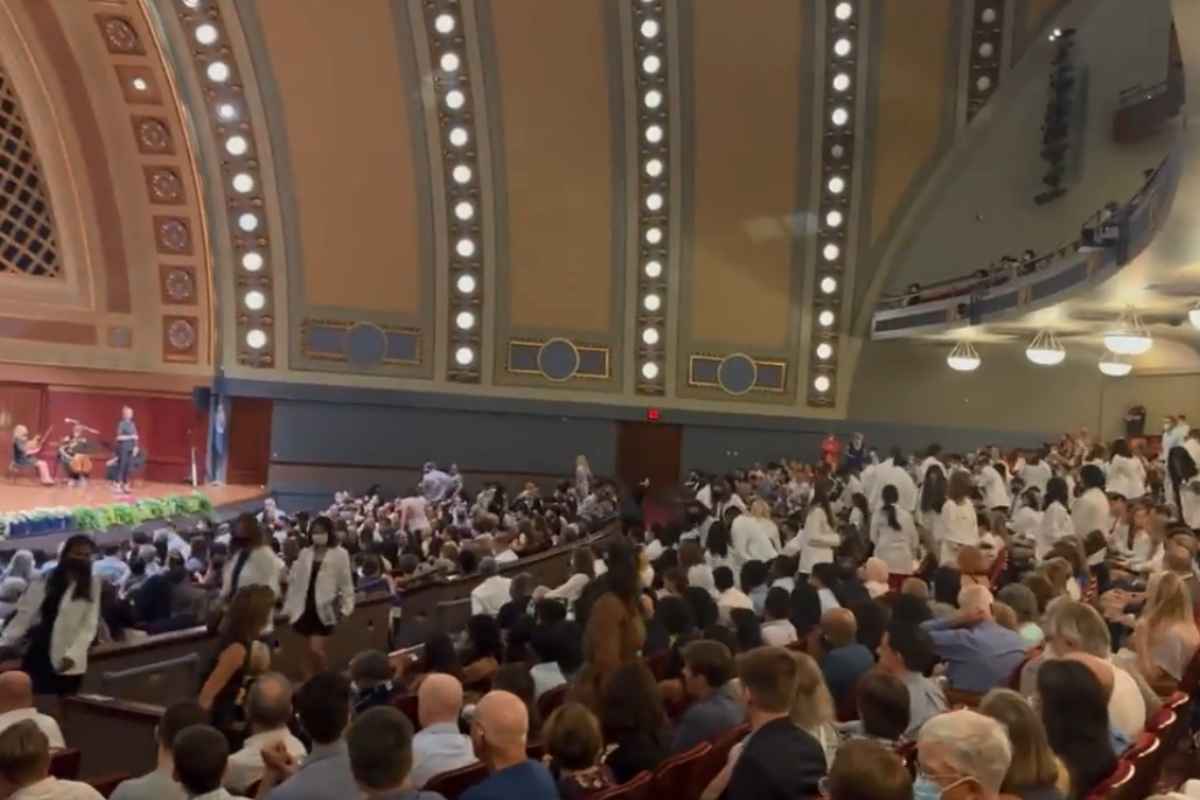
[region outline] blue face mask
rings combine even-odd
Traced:
[[[914,800],[940,800],[943,791],[941,786],[930,779],[924,776],[919,775],[913,783],[913,796]]]

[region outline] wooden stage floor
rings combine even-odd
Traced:
[[[140,483],[135,485],[132,495],[117,495],[106,481],[93,481],[85,488],[60,486],[46,487],[29,483],[26,478],[19,483],[0,483],[0,514],[26,511],[41,507],[55,507],[102,506],[117,503],[131,503],[144,499],[157,499],[173,495],[189,495],[198,489],[186,484],[172,483]],[[266,495],[265,487],[236,485],[232,486],[201,486],[198,490],[205,495],[215,507],[227,506],[247,502]]]

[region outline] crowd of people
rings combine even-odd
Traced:
[[[823,443],[819,461],[761,464],[726,475],[693,474],[676,516],[647,525],[640,511],[643,484],[624,505],[614,483],[594,478],[582,456],[574,478],[544,495],[533,485],[510,497],[494,484],[469,495],[456,471],[428,468],[421,486],[393,501],[341,493],[322,515],[286,514],[272,504],[226,531],[187,542],[175,533],[94,559],[90,542],[71,539],[52,563],[33,553],[28,577],[14,555],[5,580],[27,580],[3,639],[28,642],[23,671],[0,674],[0,780],[19,787],[51,785],[44,763],[64,741],[53,720],[32,710],[35,693],[72,691],[87,664],[87,607],[99,626],[104,593],[138,613],[140,595],[182,560],[184,587],[207,598],[219,644],[193,699],[169,707],[159,727],[159,768],[116,789],[117,800],[244,796],[279,800],[436,796],[448,775],[472,774],[457,796],[469,800],[522,796],[570,800],[615,791],[701,744],[740,739],[700,796],[770,800],[825,795],[835,800],[958,797],[1079,800],[1109,775],[1170,690],[1186,680],[1199,647],[1197,542],[1190,516],[1200,495],[1200,438],[1173,416],[1157,452],[1142,438],[1099,445],[1084,431],[1029,452],[949,454],[934,445],[915,458],[893,449],[884,459],[859,438]],[[327,671],[322,646],[364,592],[387,591],[401,608],[405,583],[433,573],[477,576],[465,631],[421,630],[417,648],[361,652],[344,675]],[[311,644],[303,683],[294,684],[272,669],[271,635],[277,608]],[[518,566],[523,555],[574,541],[569,578],[541,587]],[[620,514],[620,531],[585,544],[586,522]],[[29,796],[93,797],[56,784]]]

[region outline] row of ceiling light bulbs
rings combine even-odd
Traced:
[[[1131,307],[1122,313],[1114,327],[1104,334],[1103,341],[1107,351],[1097,364],[1103,374],[1113,377],[1123,377],[1133,370],[1127,358],[1146,354],[1153,345],[1152,337],[1140,318]],[[1056,366],[1066,359],[1065,349],[1055,334],[1049,330],[1041,330],[1024,351],[1028,360],[1040,366]],[[976,349],[967,340],[959,340],[947,357],[947,363],[950,368],[961,372],[975,371],[982,363]],[[1195,327],[1200,328],[1200,308],[1189,312],[1189,319]]]
[[[663,106],[665,99],[661,75],[664,64],[661,53],[665,54],[662,38],[664,19],[659,8],[653,8],[653,0],[642,0],[646,15],[638,26],[638,34],[645,40],[647,51],[640,64],[642,75],[641,83],[647,87],[641,99],[647,114],[656,114]],[[652,121],[644,129],[645,148],[649,155],[642,167],[648,179],[656,181],[663,177],[666,167],[666,133],[662,124]],[[639,367],[641,378],[647,381],[658,381],[662,372],[657,356],[662,334],[652,321],[642,329],[640,335],[642,343],[648,348],[647,357]],[[663,306],[663,297],[650,285],[641,298],[641,304],[644,311],[651,315],[659,315]],[[657,215],[664,210],[665,198],[659,188],[652,188],[644,197],[645,213]],[[646,280],[658,282],[663,278],[664,260],[656,256],[647,260],[642,267]],[[652,225],[646,229],[644,236],[647,245],[656,248],[662,247],[665,231],[657,225]]]
[[[233,75],[233,70],[229,63],[219,57],[208,62],[203,75],[217,87],[227,86]],[[237,104],[230,98],[219,96],[213,110],[218,125],[230,125],[239,121],[241,112]],[[192,36],[199,45],[207,48],[218,44],[222,33],[213,22],[201,22],[192,29]],[[224,139],[223,147],[228,155],[235,158],[247,157],[252,145],[246,135],[235,133]],[[256,191],[255,177],[249,171],[236,171],[230,180],[233,192],[246,197]],[[237,228],[245,235],[257,234],[262,222],[258,213],[249,209],[236,217]],[[266,308],[267,298],[261,289],[250,287],[243,294],[242,301],[248,311],[259,312]],[[248,273],[257,274],[265,265],[264,255],[255,249],[249,249],[242,254],[241,265]],[[246,333],[245,344],[253,350],[262,350],[268,343],[267,333],[261,328],[253,327]],[[200,10],[203,0],[181,0],[183,5],[193,11]],[[148,87],[144,79],[136,78],[132,84],[137,91],[145,91]]]

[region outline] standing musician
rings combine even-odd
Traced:
[[[65,468],[71,485],[86,483],[92,467],[92,461],[87,452],[89,445],[87,433],[98,433],[74,420],[71,434],[64,438],[58,450],[58,460]]]
[[[129,479],[133,461],[138,452],[139,444],[139,438],[137,429],[133,419],[133,410],[126,405],[122,410],[122,417],[117,427],[116,446],[116,452],[117,460],[114,488],[118,493],[130,493]]]
[[[17,425],[13,428],[12,465],[17,468],[23,468],[32,466],[36,468],[41,483],[46,486],[53,485],[48,464],[42,459],[38,455],[46,436],[30,438],[27,427],[23,425]]]

